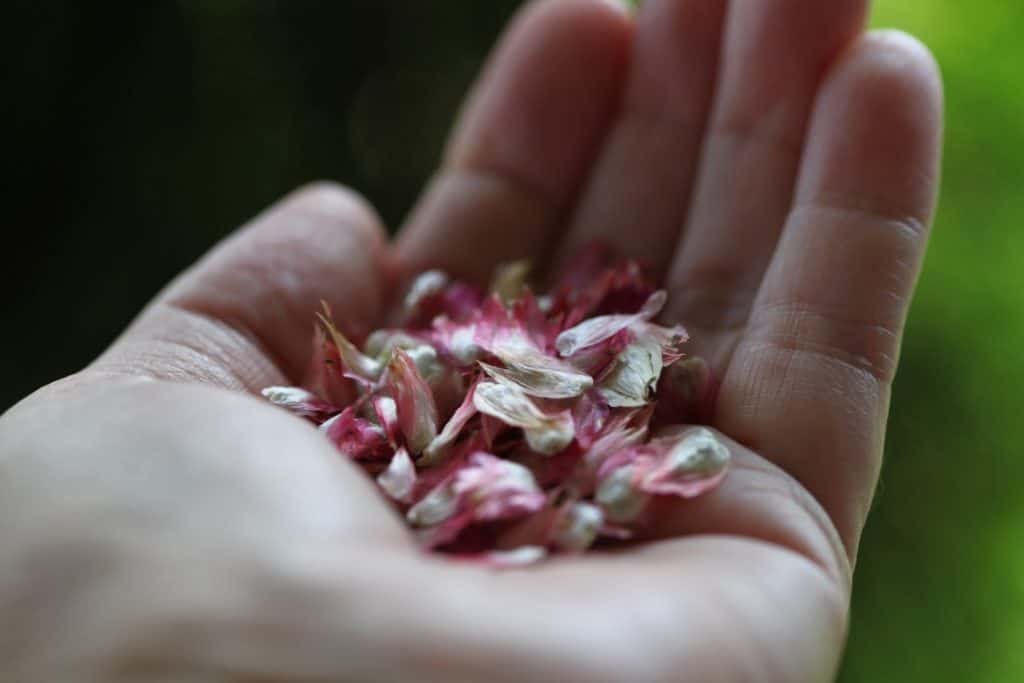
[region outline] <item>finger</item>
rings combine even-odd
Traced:
[[[904,320],[924,251],[938,183],[942,110],[940,77],[928,51],[913,39],[893,32],[867,36],[845,55],[828,79],[817,105],[794,209],[721,389],[718,426],[777,463],[802,481],[829,511],[852,553],[869,504],[879,469],[890,385],[895,371]]]
[[[476,87],[449,144],[446,160],[412,215],[396,246],[402,270],[408,273],[438,266],[467,278],[485,280],[496,264],[521,257],[541,261],[584,179],[618,103],[628,52],[630,29],[628,17],[612,3],[599,0],[540,0],[529,5],[512,26]]]
[[[253,390],[301,378],[310,359],[312,325],[321,300],[329,303],[339,324],[356,337],[368,331],[382,311],[386,287],[383,265],[384,235],[376,216],[362,199],[342,187],[318,183],[281,201],[212,251],[162,292],[125,334],[94,365],[100,369],[206,382],[231,388]]]
[[[808,119],[820,82],[830,63],[864,26],[867,0],[838,0],[830,3],[811,0],[735,0],[729,7],[721,79],[705,142],[693,204],[669,277],[674,302],[672,312],[694,329],[701,352],[717,342],[717,335],[743,323],[773,250],[790,206]]]
[[[726,0],[651,0],[643,5],[636,23],[634,53],[622,112],[618,117],[580,201],[559,257],[563,262],[589,243],[604,242],[624,254],[642,260],[658,273],[665,273],[688,206],[704,130],[713,95]]]

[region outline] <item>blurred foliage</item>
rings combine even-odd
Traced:
[[[1024,566],[1020,540],[1024,535],[1024,424],[1017,390],[1024,382],[1024,234],[1017,223],[1024,218],[1024,197],[1019,186],[1024,170],[1024,45],[1018,31],[1024,23],[1024,5],[987,0],[967,3],[950,0],[878,0],[872,24],[908,30],[923,39],[937,55],[946,81],[947,125],[943,191],[934,238],[909,325],[892,408],[887,456],[880,493],[866,532],[855,589],[852,632],[842,680],[846,683],[876,681],[1024,681]]]
[[[7,217],[4,258],[11,294],[1,302],[4,361],[0,411],[32,389],[84,365],[104,347],[155,291],[233,227],[298,184],[320,177],[341,179],[374,199],[390,226],[398,225],[438,158],[444,132],[465,89],[517,2],[216,0],[140,3],[15,2],[8,3],[0,33],[6,95],[1,114],[6,137],[3,188]],[[1022,568],[1024,431],[1015,389],[1024,383],[1024,238],[1016,223],[1024,214],[1019,184],[1024,164],[1023,4],[990,0],[877,0],[873,22],[915,32],[936,51],[947,81],[948,125],[944,191],[935,238],[912,317],[895,394],[883,484],[862,546],[844,683],[1024,680],[1024,572]]]

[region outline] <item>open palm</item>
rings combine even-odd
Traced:
[[[30,398],[4,419],[27,443],[51,410],[73,412],[69,428],[98,419],[120,427],[103,432],[89,470],[66,475],[70,486],[95,487],[154,506],[133,482],[118,490],[102,473],[123,470],[125,433],[144,431],[169,447],[148,452],[194,512],[220,520],[202,529],[202,548],[229,545],[275,578],[277,608],[253,606],[251,621],[205,631],[219,647],[145,655],[145,666],[243,677],[342,680],[819,681],[833,677],[843,644],[853,562],[879,470],[889,396],[904,319],[926,243],[937,182],[941,121],[940,79],[927,51],[905,35],[862,33],[867,0],[648,0],[636,19],[599,0],[540,0],[527,7],[511,27],[462,114],[442,167],[395,243],[388,244],[368,205],[343,189],[317,185],[288,198],[226,242],[166,290],[115,346],[86,371]],[[368,481],[303,423],[249,398],[229,394],[300,379],[308,360],[310,317],[324,298],[349,328],[369,330],[379,319],[397,283],[428,266],[483,280],[497,263],[525,257],[551,270],[596,239],[650,263],[670,291],[670,320],[688,326],[696,352],[709,359],[722,382],[712,425],[732,447],[736,466],[719,490],[699,500],[664,502],[649,540],[617,552],[555,559],[531,570],[497,573],[422,557]],[[201,545],[172,505],[160,513],[183,555]],[[198,479],[175,472],[175,463],[216,474]]]

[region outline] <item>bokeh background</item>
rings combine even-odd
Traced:
[[[98,353],[163,284],[234,227],[288,190],[313,178],[337,178],[372,197],[391,226],[398,224],[438,159],[443,135],[463,93],[502,26],[519,4],[514,0],[337,0],[331,1],[201,0],[137,3],[15,0],[6,5],[0,32],[3,154],[3,280],[8,294],[0,298],[0,411],[45,382],[78,369]],[[866,533],[856,586],[851,638],[841,679],[844,683],[1024,681],[1024,422],[1019,395],[1024,384],[1024,62],[1024,4],[1002,0],[877,0],[872,24],[914,31],[936,51],[947,81],[948,117],[944,189],[936,234],[911,320],[893,406],[886,464],[879,498]]]

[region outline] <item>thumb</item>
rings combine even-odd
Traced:
[[[362,198],[344,187],[321,183],[304,188],[283,199],[224,241],[162,291],[114,345],[93,364],[92,370],[207,383],[251,392],[269,385],[297,381],[307,368],[311,349],[310,329],[321,300],[329,303],[340,325],[356,336],[372,326],[386,301],[385,236],[376,214]]]

